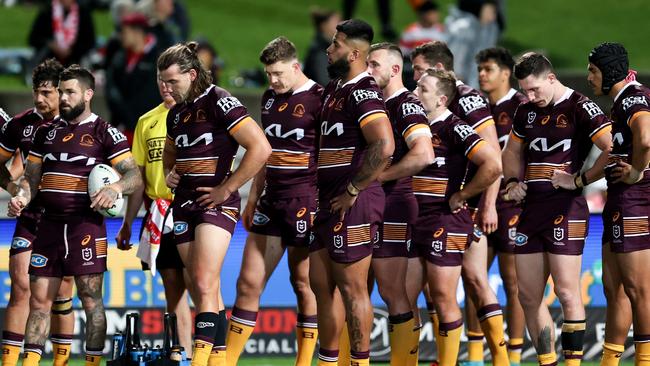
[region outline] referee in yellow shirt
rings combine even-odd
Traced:
[[[141,116],[137,123],[133,139],[132,154],[140,170],[144,183],[144,188],[128,196],[126,212],[120,229],[116,238],[118,248],[124,250],[130,249],[131,227],[143,202],[148,211],[152,202],[158,199],[172,200],[173,196],[171,190],[166,186],[162,163],[162,154],[166,136],[166,119],[169,109],[174,106],[175,102],[164,85],[158,78],[158,86],[163,102],[153,109]],[[192,320],[186,291],[188,287],[184,278],[184,266],[176,248],[172,232],[163,235],[160,244],[160,250],[156,258],[156,268],[162,277],[165,293],[167,312],[176,314],[177,318],[180,344],[185,349],[187,356],[191,358],[192,342],[191,334]],[[143,219],[143,227],[150,213]],[[142,267],[148,267],[145,262]]]

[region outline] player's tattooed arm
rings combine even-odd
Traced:
[[[96,349],[102,349],[105,341],[107,324],[105,311],[102,296],[102,291],[103,273],[98,274],[84,275],[75,277],[75,281],[78,291],[78,295],[81,301],[86,314],[86,342],[87,348]]]
[[[362,129],[363,134],[365,139],[368,144],[362,165],[358,173],[352,178],[351,183],[357,189],[362,190],[368,187],[372,182],[376,180],[385,169],[394,150],[394,140],[390,122],[387,117],[383,116],[367,123]]]
[[[122,177],[116,184],[120,187],[121,193],[127,195],[133,193],[137,189],[142,187],[143,183],[141,174],[139,169],[133,157],[129,157],[124,159],[116,164],[115,168]]]

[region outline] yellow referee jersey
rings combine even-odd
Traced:
[[[166,185],[163,169],[162,158],[166,135],[166,118],[169,110],[161,103],[160,105],[141,116],[138,121],[134,134],[132,152],[134,158],[138,166],[144,167],[145,171],[145,193],[149,198],[154,199],[162,198],[172,200],[172,195],[171,191]]]

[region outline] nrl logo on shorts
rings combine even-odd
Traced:
[[[621,230],[620,225],[613,225],[612,228],[612,234],[614,238],[619,239],[621,235]]]
[[[93,255],[92,253],[92,249],[90,248],[85,248],[81,250],[82,255],[82,259],[87,262],[91,260]]]
[[[514,241],[517,235],[516,228],[513,227],[508,229],[508,235],[509,239]]]
[[[334,235],[333,239],[333,243],[335,247],[340,249],[341,248],[343,247],[343,236],[341,235]]]
[[[301,234],[305,233],[307,229],[307,224],[306,220],[300,220],[296,221],[296,231]]]
[[[536,113],[531,111],[531,112],[528,113],[527,122],[528,124],[532,124],[534,121],[536,117]]]
[[[433,250],[433,251],[438,253],[442,251],[443,242],[440,240],[434,240],[433,242],[432,240],[431,246]]]
[[[556,241],[560,241],[564,239],[564,229],[562,228],[554,228],[553,236]]]

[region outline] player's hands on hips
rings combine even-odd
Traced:
[[[130,250],[132,246],[130,243],[131,233],[131,226],[123,222],[117,234],[115,239],[117,244],[118,249],[123,250]]]
[[[562,170],[555,169],[552,175],[551,180],[553,187],[557,189],[562,188],[568,190],[573,190],[577,189],[575,182],[575,177],[574,175]]]
[[[635,184],[643,178],[643,171],[640,172],[635,169],[631,165],[624,161],[618,161],[616,167],[612,168],[611,175],[614,179],[613,183],[622,182],[628,184]]]
[[[107,209],[112,207],[117,199],[120,197],[120,190],[118,186],[114,184],[110,184],[103,187],[99,190],[95,192],[90,196],[92,201],[90,207],[97,211],[103,209]]]
[[[506,187],[503,192],[502,197],[505,201],[514,201],[519,203],[525,198],[527,189],[527,185],[522,182],[510,182]]]
[[[467,206],[466,199],[462,196],[462,191],[457,191],[459,192],[455,192],[450,198],[449,201],[449,205],[451,212],[455,214],[460,212],[463,209],[467,208]]]
[[[11,217],[15,217],[20,216],[22,210],[27,204],[28,203],[26,198],[21,196],[15,196],[17,197],[12,197],[8,203],[8,216]]]
[[[213,208],[220,204],[224,202],[229,198],[232,193],[223,183],[215,187],[198,187],[196,190],[197,192],[206,192],[195,201],[203,207]]]
[[[496,207],[495,205],[491,205],[484,207],[480,210],[479,220],[481,229],[485,234],[490,234],[496,231],[498,227],[498,217]]]
[[[180,175],[176,173],[175,168],[173,168],[167,175],[165,179],[166,184],[168,187],[173,189],[177,187],[180,181]]]
[[[247,204],[241,216],[243,227],[248,231],[250,231],[251,227],[252,227],[253,219],[256,207],[256,204],[247,203]]]
[[[348,210],[354,205],[358,196],[353,196],[346,191],[341,194],[330,201],[331,207],[330,211],[333,213],[339,213],[340,219],[341,221],[344,220],[345,215]]]

